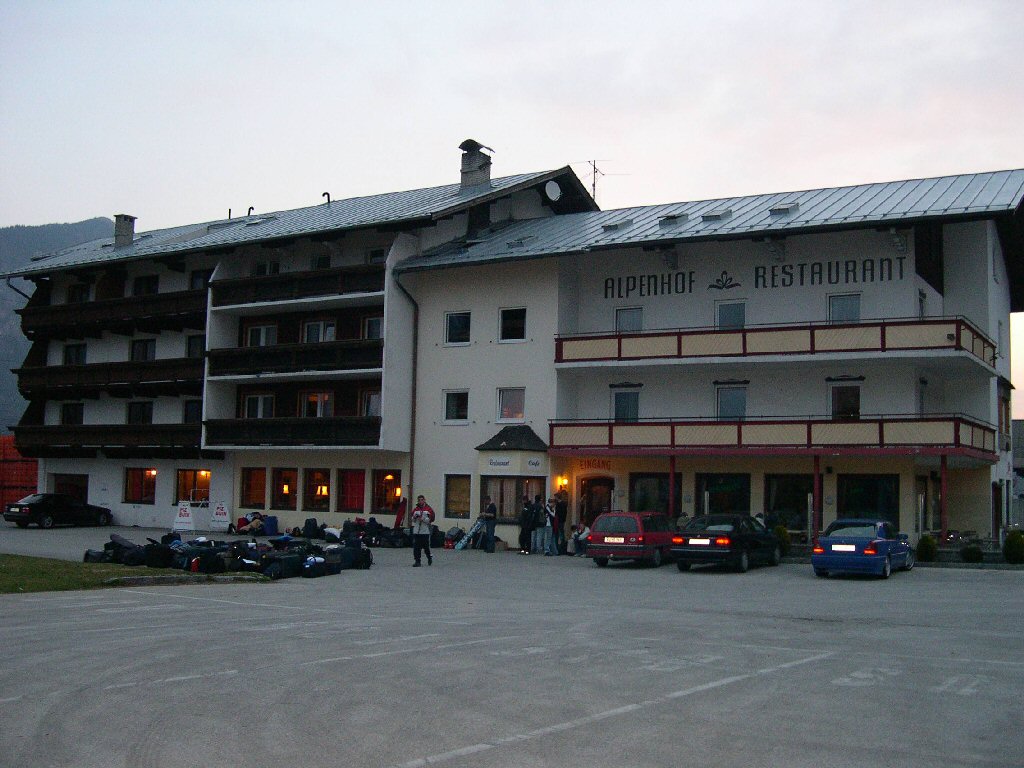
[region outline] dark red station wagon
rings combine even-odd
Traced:
[[[669,519],[663,514],[651,512],[631,512],[620,511],[604,513],[596,518],[587,539],[586,555],[592,558],[597,566],[604,567],[611,560],[640,560],[657,567],[670,555],[673,532]]]

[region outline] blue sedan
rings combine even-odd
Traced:
[[[830,525],[812,549],[811,563],[816,576],[825,577],[832,573],[845,572],[874,574],[884,579],[889,577],[893,569],[911,570],[915,562],[914,550],[910,545],[906,534],[899,533],[889,521],[850,518],[837,520]]]

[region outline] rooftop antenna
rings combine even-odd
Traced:
[[[630,174],[607,173],[603,171],[598,167],[598,163],[603,162],[609,162],[602,160],[589,160],[584,162],[590,167],[591,185],[590,184],[592,198],[597,201],[597,186],[599,177],[612,176],[628,175]]]

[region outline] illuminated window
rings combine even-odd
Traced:
[[[208,502],[211,472],[204,469],[178,469],[177,474],[177,492],[176,501]]]
[[[157,470],[153,468],[125,468],[124,503],[147,504],[155,504],[155,486],[157,475]]]
[[[264,509],[266,502],[266,468],[256,468],[248,467],[241,470],[241,489],[240,506],[248,508]]]
[[[298,471],[293,468],[274,468],[272,474],[272,496],[271,507],[276,510],[296,510]]]
[[[498,390],[498,420],[523,420],[525,413],[525,388],[508,388]]]
[[[325,511],[329,509],[330,495],[330,471],[326,469],[306,469],[303,473],[304,478],[303,509],[314,511]]]

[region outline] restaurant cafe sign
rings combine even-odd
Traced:
[[[735,276],[724,270],[704,286],[693,270],[638,274],[604,278],[603,284],[603,299],[622,299],[690,294],[697,290],[726,292],[745,286],[754,290],[766,290],[823,286],[851,286],[900,281],[906,277],[906,256],[856,259],[808,261],[754,266],[749,274]]]

